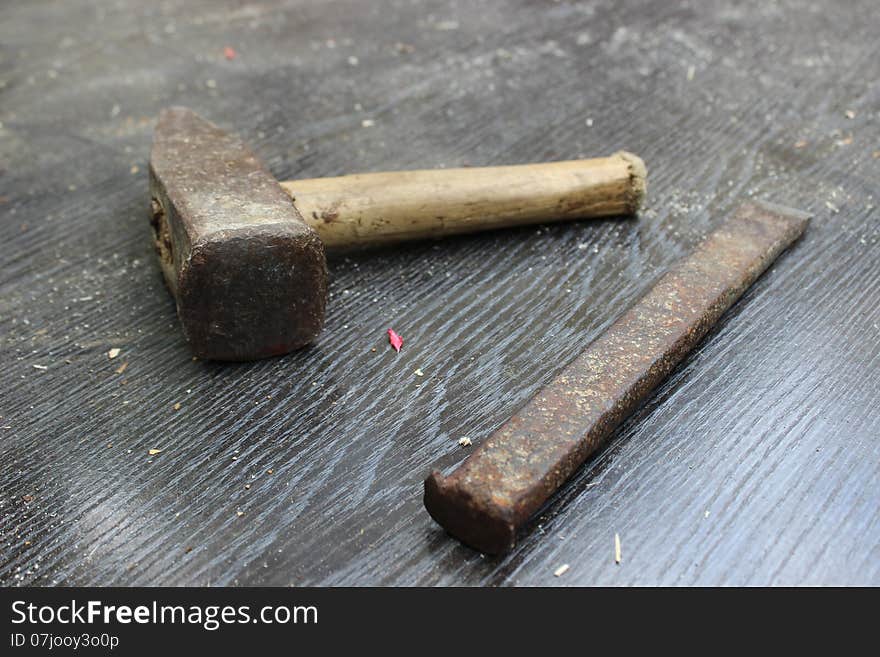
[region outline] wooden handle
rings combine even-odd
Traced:
[[[283,182],[282,187],[290,194],[303,217],[318,233],[327,247],[340,249],[391,243],[402,240],[435,237],[495,228],[582,218],[632,214],[638,210],[645,192],[646,169],[640,157],[626,152],[619,152],[609,157],[528,165],[373,173]]]

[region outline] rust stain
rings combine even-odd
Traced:
[[[323,325],[326,301],[327,276],[323,242],[304,221],[288,195],[243,141],[183,107],[162,110],[155,130],[150,159],[153,239],[168,286],[174,296],[185,336],[198,358],[240,361],[279,355],[313,342]]]
[[[502,426],[448,477],[433,471],[425,482],[424,504],[431,516],[455,537],[487,554],[501,553],[513,547],[519,530],[556,490],[646,398],[783,250],[802,234],[808,222],[808,215],[776,205],[747,203],[700,244],[693,253],[676,264],[649,289],[647,293],[516,414]]]

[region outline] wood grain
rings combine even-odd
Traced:
[[[317,231],[327,248],[349,250],[386,245],[407,240],[435,238],[494,229],[570,220],[637,214],[645,195],[647,174],[644,163],[635,154],[620,152],[611,156],[570,161],[535,163],[507,166],[380,172],[281,182],[304,219]]]
[[[880,229],[876,204],[879,99],[874,2],[762,2],[444,2],[172,2],[156,5],[125,0],[111,5],[74,2],[5,3],[0,12],[0,347],[3,359],[0,431],[0,584],[427,584],[474,585],[671,584],[880,584]],[[611,219],[507,230],[334,259],[327,331],[312,349],[282,358],[235,366],[191,361],[150,243],[146,161],[155,116],[168,104],[186,104],[246,138],[281,180],[350,173],[571,159],[626,149],[640,154],[652,172],[646,208],[638,220]],[[803,240],[775,264],[645,406],[554,498],[515,551],[503,559],[486,559],[445,536],[422,509],[420,484],[431,467],[449,468],[465,457],[460,436],[479,444],[740,201],[751,196],[800,208],[816,216]],[[385,342],[390,326],[406,340],[399,356]],[[622,562],[614,564],[614,535],[619,534]]]

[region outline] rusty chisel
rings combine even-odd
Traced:
[[[431,516],[456,538],[485,553],[496,554],[512,548],[521,527],[675,367],[715,323],[776,258],[803,233],[810,217],[800,211],[763,203],[747,203],[710,235],[689,255],[673,266],[645,295],[447,477],[435,471],[425,481],[424,503]]]

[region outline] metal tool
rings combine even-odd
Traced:
[[[497,554],[512,548],[523,525],[669,373],[782,251],[802,234],[810,216],[798,211],[768,204],[746,204],[701,243],[694,252],[674,265],[647,293],[516,414],[491,436],[448,477],[433,471],[425,482],[424,503],[430,515],[452,535],[484,553]]]
[[[636,213],[645,192],[645,166],[637,156],[622,152],[606,158],[516,166],[377,173],[278,183],[242,141],[183,107],[163,110],[156,128],[150,162],[152,226],[164,276],[174,297],[185,334],[197,356],[210,359],[247,360],[282,354],[312,342],[323,326],[327,287],[324,246],[341,249],[540,222]]]

